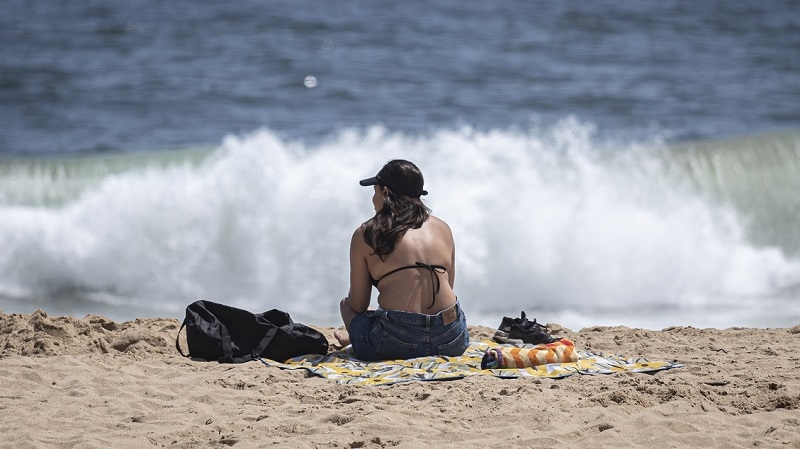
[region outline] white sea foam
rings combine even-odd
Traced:
[[[457,292],[466,312],[487,325],[519,310],[570,326],[607,322],[655,327],[668,324],[753,325],[741,314],[800,283],[800,262],[775,247],[759,247],[748,241],[739,212],[692,189],[693,183],[664,164],[654,142],[639,143],[599,141],[591,125],[568,119],[550,127],[515,131],[478,132],[466,127],[416,137],[391,133],[377,126],[365,131],[350,130],[314,147],[281,139],[267,129],[227,139],[202,163],[131,169],[109,175],[61,206],[0,204],[0,296],[19,298],[79,296],[160,310],[177,316],[191,300],[206,298],[259,311],[277,307],[312,323],[335,325],[337,302],[347,291],[347,248],[352,231],[372,214],[371,193],[355,181],[374,174],[389,158],[406,158],[418,164],[426,176],[427,203],[454,231],[458,252]],[[788,317],[800,316],[795,299],[784,301]],[[708,310],[722,310],[720,320],[708,322]]]

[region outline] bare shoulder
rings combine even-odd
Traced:
[[[429,216],[428,222],[436,232],[444,233],[452,237],[452,232],[448,224],[444,221],[435,216]]]
[[[351,251],[357,251],[362,252],[367,250],[368,246],[365,240],[364,235],[364,226],[360,224],[354,231],[351,237],[350,248],[351,246]]]
[[[364,225],[362,224],[357,227],[354,231],[352,237],[353,241],[359,238],[363,240],[364,230]]]
[[[430,215],[428,221],[431,224],[437,227],[440,227],[444,229],[450,229],[448,224],[444,221],[437,217],[433,215]]]

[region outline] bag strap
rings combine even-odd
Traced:
[[[252,354],[253,358],[260,357],[269,344],[276,334],[279,329],[277,326],[270,328]]]
[[[238,363],[233,357],[233,349],[230,335],[229,335],[226,325],[222,324],[219,326],[221,345],[224,356],[218,360],[221,362],[227,361],[233,363]]]
[[[232,363],[241,363],[259,359],[264,351],[269,345],[277,333],[279,328],[275,326],[269,329],[251,354],[249,354],[234,358],[226,351],[226,359]],[[223,348],[225,339],[223,336]],[[229,336],[227,341],[230,341]]]
[[[180,335],[181,332],[184,328],[186,324],[186,320],[184,320],[178,332],[175,343],[176,348],[181,355],[185,357],[189,357],[191,355],[187,354],[184,354],[181,348],[179,343]]]

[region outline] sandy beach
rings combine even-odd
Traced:
[[[87,448],[130,447],[331,447],[335,448],[422,447],[642,447],[663,448],[706,447],[800,447],[800,326],[774,329],[732,328],[723,330],[672,327],[657,331],[619,327],[591,327],[574,331],[552,323],[548,325],[553,335],[570,338],[579,349],[680,362],[686,366],[653,374],[631,373],[588,376],[576,375],[557,380],[533,378],[505,379],[482,374],[452,381],[411,382],[385,386],[351,386],[310,375],[304,370],[285,370],[267,367],[259,362],[231,365],[189,360],[176,353],[174,342],[180,323],[173,319],[139,319],[121,324],[100,316],[51,316],[39,310],[30,315],[0,314],[0,446],[18,448],[36,447]],[[495,329],[471,326],[472,339],[490,339]],[[332,327],[319,329],[334,343]]]

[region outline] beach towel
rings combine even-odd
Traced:
[[[323,355],[308,355],[296,357],[282,362],[266,359],[260,359],[265,366],[291,370],[303,369],[315,375],[330,379],[340,384],[367,385],[386,385],[411,381],[429,381],[458,379],[475,375],[489,375],[502,378],[534,377],[549,378],[561,378],[577,374],[586,375],[609,374],[620,372],[651,372],[682,367],[682,363],[652,360],[641,357],[626,357],[581,351],[577,351],[577,361],[566,363],[549,363],[542,365],[521,368],[481,369],[482,359],[489,349],[507,349],[516,347],[512,345],[501,345],[492,341],[472,341],[463,355],[456,357],[432,356],[412,359],[375,362],[365,362],[357,359],[351,346]]]

